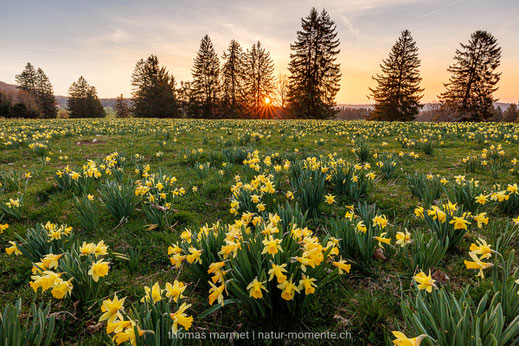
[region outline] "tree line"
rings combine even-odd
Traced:
[[[373,111],[361,112],[337,108],[335,98],[340,87],[341,73],[337,57],[340,52],[336,25],[325,10],[319,12],[313,7],[309,15],[301,20],[301,27],[291,48],[288,75],[274,75],[274,63],[268,51],[259,41],[245,50],[237,40],[231,40],[227,49],[219,57],[209,36],[205,35],[202,39],[192,67],[192,80],[177,82],[154,54],[138,61],[132,74],[132,95],[128,101],[122,95],[117,98],[115,112],[118,117],[146,117],[169,118],[180,117],[203,118],[263,118],[282,117],[327,119],[336,117],[347,118],[365,114],[366,119],[384,121],[414,121],[422,109],[423,89],[421,85],[419,49],[409,30],[404,30],[380,66],[381,72],[373,77],[377,86],[369,89],[374,105]],[[433,120],[464,121],[518,121],[517,107],[514,103],[502,114],[492,106],[497,100],[493,95],[501,76],[497,70],[500,65],[501,51],[496,38],[488,32],[479,30],[472,34],[468,42],[456,50],[453,63],[447,69],[452,75],[445,84],[445,91],[438,96],[439,101],[434,107]],[[50,81],[41,69],[35,69],[29,62],[23,72],[16,76],[21,101],[17,103],[0,94],[0,115],[51,118],[56,117],[56,104]],[[70,118],[102,117],[106,115],[95,90],[82,76],[69,87],[68,108]],[[24,97],[32,102],[22,102]]]

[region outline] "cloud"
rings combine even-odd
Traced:
[[[360,30],[345,16],[341,16],[341,18],[342,22],[349,31],[357,38],[359,38],[360,34]]]

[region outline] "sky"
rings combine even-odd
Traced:
[[[460,43],[467,42],[474,30],[487,30],[497,38],[502,50],[500,71],[502,76],[495,96],[503,102],[519,102],[519,0],[338,0],[318,1],[296,0],[168,0],[92,0],[84,1],[74,0],[15,0],[0,0],[0,81],[14,84],[16,74],[20,73],[27,62],[43,69],[49,77],[57,95],[66,95],[69,85],[81,75],[96,87],[101,98],[115,97],[122,93],[127,97],[131,94],[131,74],[137,61],[154,53],[178,81],[191,79],[191,68],[202,37],[208,33],[220,57],[230,41],[234,38],[246,48],[259,40],[272,56],[277,74],[287,72],[291,44],[301,26],[301,18],[308,15],[311,8],[326,9],[336,24],[341,43],[338,58],[342,73],[341,88],[335,101],[340,104],[370,104],[368,88],[376,86],[372,77],[380,72],[380,63],[387,55],[403,29],[409,29],[419,48],[425,102],[434,101],[442,91],[449,77],[447,70]]]

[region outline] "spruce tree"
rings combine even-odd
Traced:
[[[28,63],[22,73],[16,76],[17,87],[26,95],[34,99],[36,106],[38,116],[44,118],[56,118],[57,114],[56,101],[54,95],[52,86],[48,78],[41,68],[35,69],[31,63]]]
[[[515,103],[511,103],[503,113],[503,121],[506,122],[515,122],[519,116],[517,105]]]
[[[193,95],[199,105],[199,110],[196,115],[205,118],[212,118],[216,116],[218,112],[219,78],[219,58],[208,35],[205,35],[201,41],[199,50],[194,60],[194,65],[192,69],[193,83],[192,82]]]
[[[297,32],[297,40],[291,46],[292,52],[290,56],[291,60],[288,68],[290,73],[287,97],[289,108],[294,116],[309,118],[329,118],[335,116],[335,97],[340,88],[339,84],[341,76],[339,63],[336,63],[340,43],[337,37],[336,25],[330,18],[329,14],[324,10],[319,15],[316,9],[312,8],[310,15],[302,20],[302,30]]]
[[[418,57],[418,49],[414,40],[408,30],[404,30],[399,38],[392,48],[387,59],[384,59],[381,65],[382,73],[372,78],[378,82],[377,88],[369,89],[375,102],[374,110],[371,116],[371,120],[390,121],[409,121],[414,120],[422,107],[419,102],[422,97],[423,90],[420,86],[421,79],[419,69],[421,63]]]
[[[247,100],[248,106],[253,115],[257,112],[260,107],[263,106],[266,98],[270,98],[275,88],[274,65],[269,52],[263,47],[259,41],[253,45],[250,50],[248,48],[246,55],[246,75],[245,80]]]
[[[243,114],[245,91],[245,74],[246,70],[245,55],[241,46],[237,41],[232,40],[229,45],[228,49],[224,52],[222,57],[223,63],[221,71],[222,85],[222,115],[230,117],[236,117]]]
[[[457,121],[481,121],[490,119],[493,115],[493,103],[498,100],[493,97],[493,93],[499,88],[495,87],[500,79],[501,74],[495,71],[500,66],[501,49],[498,45],[496,38],[488,32],[479,30],[472,34],[468,44],[461,44],[461,49],[457,50],[454,58],[455,62],[447,69],[451,74],[449,82],[445,84],[446,91],[439,96],[443,106],[457,110]]]
[[[120,96],[116,98],[115,111],[116,117],[119,118],[129,118],[130,114],[128,104],[126,100],[124,98],[122,93]]]
[[[178,116],[175,94],[175,81],[173,76],[169,74],[165,67],[160,65],[157,57],[152,55],[145,60],[142,59],[137,62],[135,69],[132,75],[132,84],[133,114],[137,117],[155,117],[162,118]]]
[[[48,78],[42,69],[38,68],[36,75],[36,94],[38,107],[40,111],[43,118],[57,118],[57,109],[56,100],[54,95],[53,88]]]
[[[15,81],[16,79],[18,89],[22,90],[35,96],[36,84],[36,70],[32,64],[28,62],[21,74],[15,76]]]
[[[107,116],[98,97],[95,87],[89,85],[82,75],[80,78],[69,87],[69,96],[67,102],[70,118],[98,118]]]

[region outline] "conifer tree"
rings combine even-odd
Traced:
[[[133,114],[137,117],[155,117],[162,118],[178,116],[175,94],[175,81],[173,76],[169,74],[165,67],[160,65],[157,57],[152,55],[145,60],[142,59],[137,62],[132,77],[132,84]]]
[[[15,76],[15,81],[16,79],[18,89],[31,93],[35,91],[36,87],[36,70],[32,64],[28,62],[21,74]]]
[[[442,106],[454,109],[457,113],[457,121],[481,121],[490,119],[493,115],[493,103],[498,100],[493,97],[493,93],[499,88],[495,87],[500,79],[501,74],[495,71],[500,66],[501,49],[498,45],[496,38],[488,32],[479,30],[472,34],[468,44],[461,44],[461,49],[457,50],[454,58],[455,62],[447,69],[451,74],[449,82],[445,84],[446,91],[439,96]]]
[[[503,113],[503,121],[506,122],[515,122],[519,116],[519,114],[517,106],[515,103],[511,103]]]
[[[194,60],[194,64],[192,71],[193,80],[192,85],[193,95],[199,106],[196,116],[207,118],[214,118],[218,113],[217,105],[218,107],[219,83],[219,71],[220,69],[218,56],[208,35],[205,35],[202,39],[198,53]]]
[[[124,98],[122,93],[120,96],[116,98],[115,111],[116,117],[119,118],[129,118],[130,116],[129,107],[127,102]]]
[[[57,107],[52,85],[51,85],[50,81],[42,69],[38,68],[36,75],[36,88],[35,92],[36,94],[38,107],[41,113],[41,117],[46,118],[57,118]]]
[[[106,113],[98,97],[95,87],[89,85],[82,75],[80,78],[69,87],[69,96],[67,102],[70,118],[96,118],[105,117]]]
[[[339,84],[341,76],[339,63],[336,63],[340,43],[337,37],[336,25],[330,18],[329,14],[324,10],[319,15],[316,9],[312,8],[309,16],[302,19],[302,30],[297,32],[297,40],[291,46],[292,52],[290,56],[291,60],[288,68],[290,72],[287,99],[290,110],[295,117],[316,118],[329,118],[335,116],[335,97],[340,88]]]
[[[250,50],[248,48],[246,55],[246,73],[245,82],[248,107],[254,113],[259,107],[263,106],[266,98],[270,98],[275,88],[274,65],[269,52],[258,42],[253,45]]]
[[[52,86],[48,78],[41,68],[36,69],[31,63],[27,63],[26,67],[20,74],[15,77],[18,89],[30,97],[33,98],[37,108],[36,112],[40,118],[55,118],[57,115],[56,101],[54,95]]]
[[[382,73],[372,78],[378,82],[377,88],[369,89],[375,102],[374,110],[371,116],[371,120],[392,121],[409,121],[414,120],[421,108],[420,101],[423,90],[420,86],[421,79],[419,69],[421,63],[418,57],[418,49],[414,40],[408,30],[404,30],[399,38],[392,48],[387,59],[384,59],[381,65]]]
[[[245,79],[246,67],[245,54],[240,44],[236,41],[232,40],[229,45],[228,49],[224,52],[222,57],[223,63],[221,71],[222,85],[222,113],[224,116],[235,117],[242,115],[244,110],[245,86]]]

